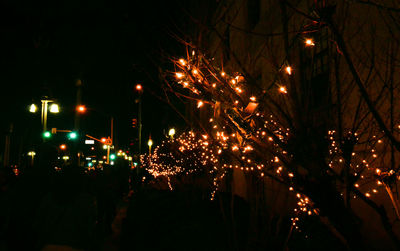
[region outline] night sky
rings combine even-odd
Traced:
[[[151,89],[153,93],[160,94],[161,90],[158,75],[158,67],[170,67],[161,53],[180,56],[185,50],[170,34],[177,32],[185,25],[179,1],[162,1],[158,2],[144,1],[106,1],[102,0],[80,1],[76,0],[64,1],[19,1],[8,0],[0,2],[0,55],[1,107],[2,119],[1,124],[3,139],[11,122],[14,124],[13,140],[15,149],[17,142],[26,141],[40,130],[40,114],[33,115],[28,112],[28,106],[33,102],[39,104],[41,96],[47,95],[57,100],[61,107],[61,113],[57,115],[49,114],[48,126],[63,129],[73,129],[77,87],[75,87],[76,80],[81,79],[83,84],[82,93],[82,101],[88,108],[88,112],[80,118],[81,128],[87,133],[97,137],[109,135],[109,115],[115,117],[116,144],[127,145],[137,132],[131,128],[131,119],[137,117],[136,95],[134,89],[135,83],[142,83],[145,87],[143,98],[143,136],[146,140],[150,132],[155,140],[162,139],[163,129],[173,126],[184,127],[182,122],[169,106],[145,90]],[[25,147],[29,143],[21,143]],[[3,140],[0,147],[4,148]]]

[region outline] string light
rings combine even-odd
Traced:
[[[258,107],[253,110],[249,109],[250,105],[244,101],[256,102],[257,98],[248,94],[254,91],[248,86],[245,78],[239,73],[227,73],[219,68],[208,67],[208,63],[204,64],[204,55],[196,56],[193,50],[192,56],[175,62],[179,72],[175,73],[178,83],[199,96],[204,94],[203,101],[197,101],[197,108],[202,107],[207,99],[222,105],[215,106],[214,115],[208,120],[210,124],[206,134],[196,136],[196,140],[183,139],[193,134],[187,133],[174,143],[179,151],[178,155],[172,156],[167,153],[158,153],[154,156],[164,156],[175,160],[175,164],[168,165],[161,163],[161,159],[150,158],[151,162],[150,168],[156,176],[163,175],[168,176],[168,185],[173,188],[171,177],[175,175],[192,174],[183,164],[183,157],[177,156],[186,156],[198,163],[196,170],[206,170],[212,177],[213,188],[210,196],[213,200],[220,183],[226,175],[226,170],[237,169],[246,172],[255,172],[259,178],[271,175],[278,178],[288,186],[289,191],[296,191],[297,205],[294,211],[297,216],[292,219],[297,229],[300,215],[307,216],[318,214],[318,210],[310,199],[304,194],[297,192],[296,181],[296,170],[288,169],[285,165],[292,162],[293,153],[281,148],[281,143],[286,143],[292,135],[287,125]],[[385,185],[386,178],[393,177],[400,179],[397,170],[393,170],[388,167],[380,165],[378,160],[384,158],[382,147],[377,145],[384,143],[385,138],[379,134],[370,137],[367,143],[361,143],[360,138],[365,141],[367,136],[361,132],[354,132],[343,130],[345,135],[337,135],[336,130],[328,130],[326,137],[329,143],[327,163],[331,171],[338,173],[346,166],[350,166],[349,173],[354,180],[353,187],[372,200],[378,192],[377,186]],[[352,144],[350,155],[344,155],[342,138]],[[287,94],[286,82],[277,88],[280,93]],[[289,75],[295,74],[291,66],[286,65],[284,71]],[[310,37],[304,40],[306,46],[315,46],[314,42]],[[238,160],[239,164],[235,162],[230,163],[231,159]],[[351,196],[352,200],[358,200],[357,196]],[[227,154],[235,157],[226,158]],[[261,157],[259,152],[264,153]],[[265,154],[269,152],[276,154]]]
[[[315,45],[312,39],[309,38],[305,40],[306,47],[307,46],[314,46]]]

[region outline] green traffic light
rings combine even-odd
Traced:
[[[76,132],[71,132],[68,134],[68,138],[71,139],[76,139],[78,136]]]
[[[45,131],[43,134],[43,137],[46,138],[50,138],[51,137],[51,133],[49,131]]]
[[[115,154],[111,154],[110,157],[111,160],[113,160],[117,157],[116,156]]]

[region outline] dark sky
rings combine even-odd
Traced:
[[[57,99],[63,111],[57,116],[49,115],[49,127],[68,129],[73,127],[73,112],[76,99],[75,81],[80,78],[83,82],[82,99],[89,109],[88,113],[81,118],[81,126],[86,132],[95,136],[104,136],[109,130],[107,114],[115,117],[117,139],[121,145],[128,143],[135,133],[130,127],[132,118],[137,117],[137,107],[134,102],[135,98],[134,85],[139,82],[156,93],[161,93],[157,73],[157,66],[164,60],[160,55],[160,48],[171,55],[183,53],[185,49],[168,33],[177,31],[176,27],[183,27],[185,22],[182,16],[182,3],[187,1],[109,1],[101,0],[81,1],[77,0],[59,1],[27,1],[4,0],[0,4],[0,66],[2,127],[3,137],[10,123],[14,124],[14,141],[19,141],[18,136],[35,133],[40,126],[40,117],[27,113],[27,107],[32,101],[39,102],[41,96],[47,95]],[[143,111],[144,139],[151,133],[155,139],[161,137],[163,128],[181,123],[177,116],[167,105],[145,91],[143,98]]]

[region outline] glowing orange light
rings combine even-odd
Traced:
[[[280,92],[286,94],[287,92],[287,91],[286,87],[282,86],[279,88],[279,90]]]
[[[250,97],[251,102],[252,101],[256,101],[256,97],[255,96],[251,96],[253,97]]]
[[[202,101],[198,101],[197,106],[198,108],[202,107],[204,103]]]
[[[195,75],[198,74],[198,70],[197,69],[193,69],[192,73]]]
[[[184,66],[185,64],[186,66],[186,61],[183,59],[179,59],[180,64]]]
[[[83,113],[86,111],[86,107],[83,105],[78,105],[80,106],[76,106],[78,107],[76,108],[78,112]]]
[[[184,77],[184,74],[180,72],[176,72],[176,76],[179,80],[180,79]]]
[[[221,76],[224,77],[226,73],[225,72],[221,72]]]
[[[242,89],[241,90],[238,86],[237,88],[234,89],[239,93],[242,93],[243,92]]]
[[[142,89],[142,85],[138,84],[136,86],[136,90],[139,91],[143,90]]]
[[[288,65],[285,69],[285,70],[289,76],[290,75],[292,74],[292,68],[289,66]]]
[[[65,144],[61,144],[60,147],[61,150],[65,150],[66,149],[66,145]]]
[[[315,45],[312,39],[308,38],[310,39],[306,39],[305,42],[306,46],[314,46]]]
[[[101,142],[104,143],[108,140],[105,138],[101,138]]]

